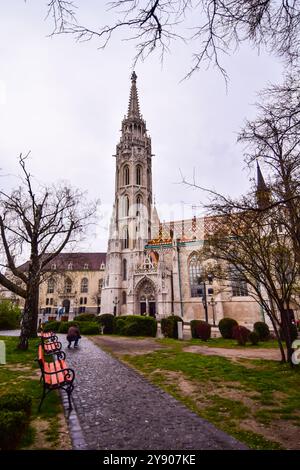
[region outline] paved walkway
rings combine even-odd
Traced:
[[[60,334],[60,339],[67,354],[67,360],[70,367],[74,368],[76,375],[75,387],[73,393],[73,400],[79,421],[88,449],[119,450],[145,450],[232,449],[244,449],[245,446],[196,415],[175,399],[150,383],[137,373],[103,351],[86,338],[82,338],[78,349],[66,349],[66,341],[64,336]],[[72,429],[72,416],[76,413],[71,413],[71,419],[70,423]]]

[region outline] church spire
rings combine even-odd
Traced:
[[[257,177],[256,196],[257,204],[260,209],[264,209],[269,206],[270,200],[270,191],[268,187],[265,182],[264,178],[259,165],[258,160],[257,162]]]
[[[137,76],[134,70],[131,76],[131,87],[128,111],[127,117],[130,118],[136,118],[140,119],[141,117],[139,107],[138,94],[136,84]]]

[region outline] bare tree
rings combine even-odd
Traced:
[[[79,40],[89,40],[95,38],[100,39],[100,47],[105,47],[114,33],[118,30],[124,30],[128,32],[127,38],[135,41],[137,52],[135,60],[143,59],[156,49],[160,49],[162,55],[169,49],[172,41],[179,38],[185,41],[193,41],[196,45],[196,51],[193,55],[193,62],[188,77],[206,61],[215,64],[226,78],[226,71],[220,62],[220,55],[235,51],[241,43],[246,42],[259,48],[263,46],[270,52],[283,58],[290,64],[296,64],[299,58],[300,34],[300,0],[294,0],[199,0],[115,0],[107,3],[108,8],[116,12],[116,19],[110,24],[103,26],[100,18],[97,27],[89,27],[85,25],[80,25],[75,16],[75,5],[73,1],[53,0],[48,3],[48,16],[52,17],[54,22],[53,34],[62,33],[73,34]]]
[[[205,250],[206,256],[219,262],[209,267],[214,276],[230,283],[237,281],[245,282],[250,286],[249,293],[264,309],[271,321],[279,343],[283,361],[285,361],[285,354],[281,342],[280,332],[285,339],[288,355],[287,360],[291,361],[292,350],[291,345],[291,325],[289,313],[291,306],[299,302],[300,286],[300,270],[289,234],[282,230],[281,224],[277,222],[277,216],[278,208],[262,212],[246,211],[237,211],[232,208],[231,200],[225,205],[223,198],[218,210],[214,209],[215,216],[211,218],[209,231],[206,235],[207,243]],[[253,206],[255,202],[250,194],[248,204]]]
[[[21,323],[20,349],[27,349],[29,337],[36,336],[39,298],[39,286],[43,279],[44,274],[52,260],[68,245],[78,239],[84,231],[96,211],[97,203],[86,205],[83,193],[64,184],[56,186],[46,187],[40,186],[35,189],[33,179],[26,167],[26,158],[20,154],[19,161],[22,169],[23,177],[21,185],[9,194],[0,190],[0,250],[2,261],[2,272],[0,272],[0,284],[26,300]],[[28,254],[29,261],[24,267],[20,266],[20,257]]]

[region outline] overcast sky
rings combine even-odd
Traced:
[[[3,174],[0,183],[7,190],[17,185],[17,158],[20,152],[26,153],[31,149],[30,170],[41,182],[50,183],[63,179],[88,192],[90,199],[101,198],[100,223],[80,248],[86,251],[107,251],[107,228],[114,196],[115,147],[119,139],[121,122],[128,105],[132,59],[134,55],[133,43],[121,41],[119,36],[115,36],[105,51],[97,50],[97,42],[76,43],[70,36],[49,37],[53,26],[50,19],[45,20],[47,9],[45,0],[0,0],[1,11],[0,20],[0,166]],[[162,68],[158,55],[151,56],[147,61],[136,66],[137,80],[141,110],[152,138],[153,164],[153,187],[159,214],[162,220],[187,218],[202,213],[200,206],[205,197],[201,192],[189,189],[180,183],[180,170],[187,177],[195,173],[199,184],[232,195],[242,193],[247,188],[249,175],[243,162],[243,149],[235,140],[245,120],[255,115],[256,93],[269,83],[281,81],[282,65],[275,59],[244,46],[234,56],[222,58],[230,78],[228,92],[222,77],[215,68],[195,73],[190,80],[180,81],[189,69],[195,45],[188,46],[174,42],[171,54],[166,57]],[[80,22],[92,27],[106,23],[108,16],[105,10],[105,2],[98,0],[77,0]]]

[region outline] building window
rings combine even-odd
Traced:
[[[57,267],[55,263],[54,262],[51,266],[51,270],[56,270],[56,266]]]
[[[52,311],[51,307],[46,307],[45,310],[45,314],[51,314],[51,309]]]
[[[80,305],[86,305],[87,303],[87,297],[80,297]]]
[[[88,280],[87,278],[83,278],[81,281],[81,293],[87,293],[88,291]]]
[[[136,206],[137,211],[136,212],[136,216],[139,216],[141,211],[142,202],[142,198],[139,194],[139,196],[137,196],[136,200],[136,204],[137,208]]]
[[[230,270],[231,285],[232,291],[232,296],[235,297],[241,297],[248,296],[248,290],[247,283],[244,278],[242,273],[237,269],[235,267],[231,267]]]
[[[129,238],[128,227],[125,227],[123,230],[123,240],[122,238],[123,249],[128,249],[129,247]]]
[[[48,280],[47,293],[54,293],[54,278],[53,280],[52,278]]]
[[[88,264],[84,264],[84,269],[87,270],[88,268]]]
[[[127,302],[127,298],[126,293],[124,290],[122,293],[122,303],[124,306]]]
[[[103,287],[103,279],[100,279],[98,282],[98,292],[101,292]]]
[[[136,183],[137,185],[141,185],[141,166],[138,165],[136,168]]]
[[[65,279],[65,293],[71,293],[72,291],[72,282],[70,278],[66,278],[68,279]]]
[[[102,261],[100,268],[100,270],[105,270],[105,265]]]
[[[66,269],[71,270],[73,269],[73,265],[71,261],[69,264],[68,262],[68,268]]]
[[[85,313],[86,309],[86,307],[84,306],[80,306],[79,309],[79,313]]]
[[[130,184],[130,178],[129,167],[127,165],[124,167],[123,174],[123,181],[125,186]]]
[[[127,280],[127,260],[125,259],[124,258],[123,263],[122,276],[123,280]]]
[[[201,269],[201,264],[199,259],[196,254],[191,256],[189,263],[189,276],[191,292],[191,297],[202,297],[203,295],[203,287],[200,282],[201,274],[202,270]]]
[[[46,305],[49,305],[49,298],[46,298]]]
[[[129,200],[128,196],[125,196],[124,201],[124,216],[128,217],[129,215]]]

